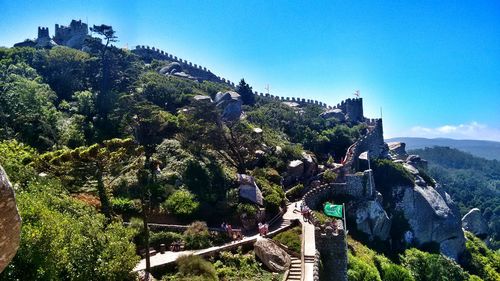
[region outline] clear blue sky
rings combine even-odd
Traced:
[[[259,92],[265,92],[264,86],[269,83],[271,94],[312,98],[333,104],[350,97],[355,90],[359,89],[364,100],[366,117],[378,117],[382,106],[386,137],[401,136],[446,137],[465,139],[488,139],[500,141],[500,1],[202,1],[44,1],[0,0],[1,13],[0,24],[0,46],[11,46],[15,43],[36,36],[37,26],[48,26],[52,36],[55,23],[67,25],[71,19],[88,20],[90,25],[104,23],[112,25],[118,33],[120,46],[151,45],[208,68],[215,73],[236,82],[243,77]]]

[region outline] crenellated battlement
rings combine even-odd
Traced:
[[[383,128],[382,119],[364,119],[368,126],[368,133],[362,137],[349,147],[346,153],[346,155],[342,163],[347,173],[353,172],[357,170],[359,166],[359,155],[364,152],[368,150],[369,157],[374,158],[383,157],[388,151],[387,145],[385,144],[383,136]]]
[[[45,38],[49,38],[49,31],[48,27],[40,27],[39,25],[37,35],[37,39]]]
[[[236,87],[236,84],[228,79],[219,76],[215,76],[209,69],[200,65],[196,64],[154,47],[152,47],[145,45],[137,45],[132,52],[148,60],[156,59],[159,60],[165,60],[174,61],[179,63],[186,67],[190,68],[190,70],[194,69],[205,72],[209,73],[214,76],[212,80],[208,79],[207,80],[226,84],[231,87]],[[308,105],[306,104],[317,105],[328,109],[332,109],[333,107],[327,105],[326,103],[315,100],[302,98],[277,96],[254,91],[254,95],[258,96],[261,98],[285,102],[295,102],[301,105]]]

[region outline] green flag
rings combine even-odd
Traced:
[[[342,205],[335,205],[330,203],[326,203],[324,207],[324,213],[329,216],[341,218],[343,217]]]

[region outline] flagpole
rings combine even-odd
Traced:
[[[347,234],[347,229],[346,220],[345,209],[345,205],[343,202],[342,206],[343,206],[342,210],[343,212],[344,228],[345,233]]]
[[[372,183],[372,179],[373,171],[371,169],[370,159],[369,155],[369,151],[368,149],[367,154],[368,167],[370,171],[369,177],[368,181],[369,179],[370,191],[370,198],[372,197],[373,193]]]

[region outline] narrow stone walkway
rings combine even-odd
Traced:
[[[175,262],[177,258],[183,255],[190,255],[190,254],[203,256],[208,255],[222,251],[228,251],[236,248],[244,244],[253,243],[260,237],[258,233],[252,236],[245,237],[241,240],[228,243],[221,246],[216,246],[199,250],[191,250],[175,252],[167,251],[163,254],[159,253],[150,257],[151,268],[169,264]],[[299,211],[295,210],[295,202],[288,205],[286,211],[279,222],[279,224],[271,225],[268,236],[273,236],[289,227],[292,221],[297,219],[301,219],[301,215]],[[140,260],[133,272],[145,270],[146,266],[145,258]],[[301,205],[299,200],[297,206]],[[313,241],[314,237],[312,237]]]

